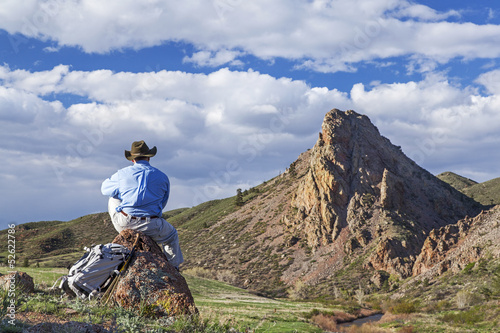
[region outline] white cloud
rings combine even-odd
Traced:
[[[238,51],[220,50],[216,52],[210,51],[200,51],[195,53],[190,57],[187,56],[183,58],[183,63],[194,63],[200,66],[212,67],[216,67],[228,64],[232,66],[242,66],[243,62],[234,59],[238,57],[243,55],[243,53]]]
[[[441,13],[427,6],[422,5],[413,3],[403,2],[400,9],[396,13],[396,17],[400,17],[405,18],[405,17],[418,19],[419,20],[434,21],[443,20],[447,19],[451,17],[460,17],[460,12],[453,10],[446,12]]]
[[[443,75],[428,75],[424,80],[417,82],[386,84],[377,85],[368,91],[362,84],[355,85],[351,91],[351,97],[355,110],[368,115],[378,126],[381,134],[391,139],[394,144],[402,146],[404,152],[420,165],[434,173],[447,171],[462,172],[464,176],[473,178],[482,173],[482,178],[475,180],[484,181],[498,176],[496,168],[490,162],[499,160],[500,156],[495,156],[496,147],[500,142],[500,114],[496,111],[500,106],[500,94],[496,93],[489,96],[481,96],[475,88],[454,86]],[[498,74],[492,71],[491,75]]]
[[[477,78],[476,83],[478,83],[484,86],[489,93],[494,94],[500,94],[500,70],[492,70],[494,71],[487,72],[482,74]]]
[[[280,57],[296,61],[298,67],[306,67],[321,72],[354,71],[358,62],[414,55],[441,63],[456,57],[471,58],[492,58],[500,56],[500,26],[447,22],[447,18],[459,16],[457,11],[439,12],[429,7],[404,0],[382,0],[330,1],[322,0],[290,2],[285,0],[263,1],[218,0],[202,2],[191,0],[177,2],[152,0],[147,2],[128,0],[113,0],[98,2],[92,0],[74,1],[49,0],[45,1],[10,1],[3,4],[0,13],[0,27],[11,34],[14,48],[19,42],[14,34],[19,33],[44,40],[54,41],[57,45],[46,50],[53,51],[62,46],[80,47],[87,52],[104,53],[125,48],[140,49],[161,44],[170,41],[181,41],[195,46],[193,54],[185,56],[184,61],[211,67],[224,65],[241,66],[241,56],[253,55],[262,59],[271,60]]]

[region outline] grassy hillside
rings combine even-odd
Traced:
[[[17,265],[23,264],[26,257],[31,265],[37,263],[41,266],[58,267],[65,267],[73,262],[79,257],[84,246],[89,246],[93,244],[106,243],[111,241],[116,234],[107,213],[101,213],[83,216],[68,222],[56,221],[51,221],[21,224],[16,227],[16,257]],[[0,245],[0,254],[3,258],[7,256],[7,243],[5,242]],[[0,231],[0,237],[6,237],[7,229]]]
[[[452,172],[444,172],[436,176],[438,177],[438,178],[447,183],[456,189],[460,191],[461,191],[465,188],[478,184],[477,182],[468,178],[466,178]]]
[[[59,221],[46,221],[25,223],[16,226],[16,266],[22,266],[27,258],[29,266],[50,267],[66,267],[76,261],[83,253],[83,247],[98,244],[111,242],[117,234],[112,224],[108,213],[99,213],[83,216],[67,222]],[[225,199],[206,202],[192,208],[180,208],[165,212],[162,216],[178,228],[181,234],[185,231],[198,232],[214,224],[228,214],[238,209],[235,203],[235,196]],[[7,242],[0,242],[0,260],[4,261],[8,254]],[[7,229],[0,231],[0,237],[7,239]],[[247,195],[245,201],[255,194]],[[183,243],[189,241],[189,239],[183,239]]]
[[[497,178],[481,183],[473,185],[464,189],[463,188],[463,193],[484,205],[496,205],[500,204],[500,178]]]
[[[487,206],[500,204],[500,178],[496,178],[482,183],[477,183],[476,181],[463,177],[452,172],[443,172],[437,176],[438,178],[480,203]]]

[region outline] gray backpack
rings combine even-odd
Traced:
[[[95,245],[91,249],[85,248],[86,252],[69,270],[68,275],[63,276],[59,287],[65,291],[69,296],[76,296],[83,299],[93,297],[106,290],[112,279],[118,272],[119,268],[123,264],[130,252],[127,248],[121,245],[112,243]]]

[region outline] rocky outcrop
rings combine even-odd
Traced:
[[[298,234],[303,234],[309,246],[314,249],[339,241],[346,242],[345,251],[350,254],[372,247],[372,253],[365,262],[365,267],[385,271],[403,277],[412,275],[413,264],[429,232],[434,229],[456,222],[467,215],[472,216],[480,211],[481,206],[417,165],[378,131],[366,116],[350,111],[345,112],[335,109],[326,114],[318,140],[310,154],[309,171],[301,180],[291,204],[294,209],[283,221]],[[340,237],[343,232],[346,236]]]
[[[184,277],[170,264],[160,248],[151,238],[139,232],[127,229],[121,232],[113,241],[113,243],[121,244],[131,249],[137,234],[139,234],[139,240],[136,252],[127,270],[121,278],[113,297],[116,302],[126,309],[139,311],[144,315],[150,317],[173,316],[181,314],[189,314],[197,312],[191,293]]]
[[[482,212],[474,218],[466,218],[457,222],[456,224],[450,225],[433,230],[426,239],[419,255],[416,259],[413,269],[413,276],[424,275],[430,277],[438,276],[449,270],[455,273],[460,271],[465,268],[468,264],[477,262],[487,254],[494,258],[500,258],[500,245],[498,241],[500,238],[500,206],[496,206],[490,210]]]
[[[0,276],[0,287],[1,285],[5,291],[10,289],[19,292],[25,292],[30,293],[34,292],[34,285],[33,278],[24,272],[15,271],[15,272]]]

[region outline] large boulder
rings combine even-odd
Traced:
[[[176,315],[197,313],[194,301],[186,281],[174,266],[170,264],[160,247],[148,236],[140,232],[127,229],[121,232],[112,242],[123,245],[131,249],[138,233],[139,238],[135,254],[131,260],[128,268],[121,277],[114,294],[113,299],[124,308],[139,312],[143,315],[150,317],[174,316]]]
[[[0,276],[0,286],[5,290],[13,289],[17,291],[30,293],[34,292],[34,285],[33,278],[24,272],[15,271],[5,275]]]

